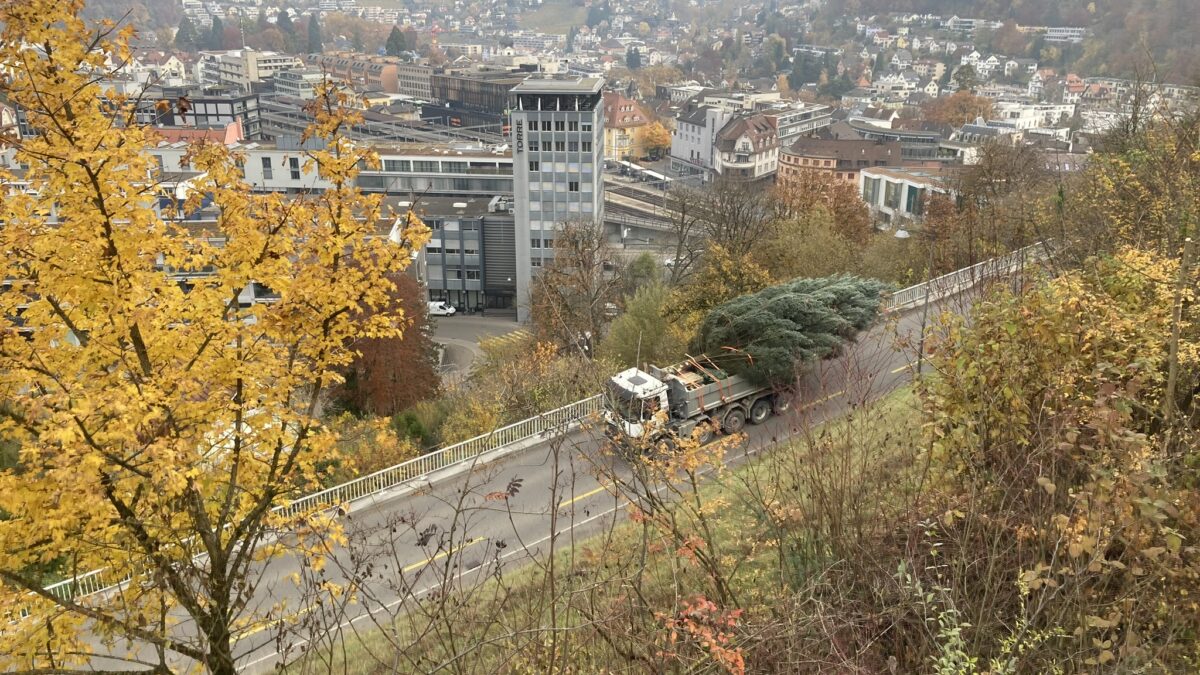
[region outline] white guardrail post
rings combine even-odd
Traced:
[[[551,432],[560,432],[602,408],[602,395],[595,395],[432,452],[318,492],[304,496],[275,508],[275,512],[290,516],[301,512],[331,508],[391,489],[436,471],[473,460],[481,455],[539,436],[545,437]],[[926,286],[930,285],[929,300],[935,301],[966,289],[985,279],[1010,273],[1026,262],[1038,262],[1042,257],[1046,243],[1037,243],[1001,257],[991,259],[977,264],[895,292],[887,299],[886,312],[912,308],[926,299]],[[61,598],[79,600],[120,586],[131,580],[131,572],[102,568],[47,586],[45,590]]]

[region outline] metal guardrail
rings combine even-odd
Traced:
[[[473,460],[486,453],[536,437],[545,438],[602,409],[602,395],[595,395],[435,451],[321,491],[307,495],[273,509],[274,513],[291,516],[304,512],[336,507],[398,486],[436,471]],[[122,574],[112,568],[102,568],[45,587],[46,591],[59,598],[79,601],[90,595],[106,592],[129,582],[133,576],[127,571]]]
[[[274,512],[289,516],[308,511],[331,508],[382,492],[438,470],[476,459],[483,454],[539,436],[544,437],[602,409],[602,395],[596,395],[449,446],[376,472],[300,498],[275,508]],[[895,292],[888,298],[886,311],[907,309],[928,299],[934,301],[967,289],[984,280],[1011,273],[1023,264],[1040,260],[1046,244],[1039,242],[1007,255],[986,261]],[[104,567],[46,587],[45,590],[60,598],[79,600],[93,594],[101,593],[130,581],[131,574],[114,575],[115,570]]]
[[[435,451],[334,487],[300,498],[286,505],[275,508],[277,512],[289,515],[344,504],[395,487],[413,479],[447,467],[473,460],[483,454],[536,437],[545,437],[601,409],[602,395],[596,395],[476,437]]]
[[[979,263],[897,291],[888,298],[886,310],[893,311],[910,308],[918,305],[927,298],[932,302],[955,294],[972,287],[982,281],[1012,273],[1025,264],[1040,261],[1044,255],[1047,243],[1039,242],[1000,257],[990,259]]]

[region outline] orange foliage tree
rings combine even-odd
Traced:
[[[344,373],[345,381],[334,396],[343,408],[353,413],[390,416],[436,394],[439,384],[436,349],[431,332],[423,290],[414,279],[406,275],[397,275],[393,280],[396,286],[389,311],[400,310],[406,321],[403,334],[389,337],[363,337],[351,345],[359,354]]]
[[[977,96],[967,91],[959,91],[949,96],[937,98],[925,104],[922,108],[922,114],[926,120],[952,125],[957,127],[980,118],[988,119],[993,111],[993,105],[991,101],[983,97]]]

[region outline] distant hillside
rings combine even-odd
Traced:
[[[182,16],[182,8],[178,0],[86,0],[84,16],[91,19],[100,19],[107,18],[117,20],[125,18],[125,22],[133,24],[140,31],[147,34],[166,28],[177,28]]]
[[[1195,0],[935,0],[845,0],[840,3],[827,3],[827,12],[853,16],[889,12],[925,12],[948,16],[955,15],[1016,22],[1023,25],[1082,26],[1093,28],[1094,34],[1079,51],[1071,64],[1090,75],[1130,76],[1152,59],[1165,79],[1186,83],[1200,82],[1200,48],[1196,36],[1200,28],[1200,7]]]

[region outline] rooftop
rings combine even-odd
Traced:
[[[515,93],[532,94],[590,93],[599,93],[603,87],[604,79],[599,77],[582,77],[567,79],[558,79],[530,77],[518,84],[511,90]]]

